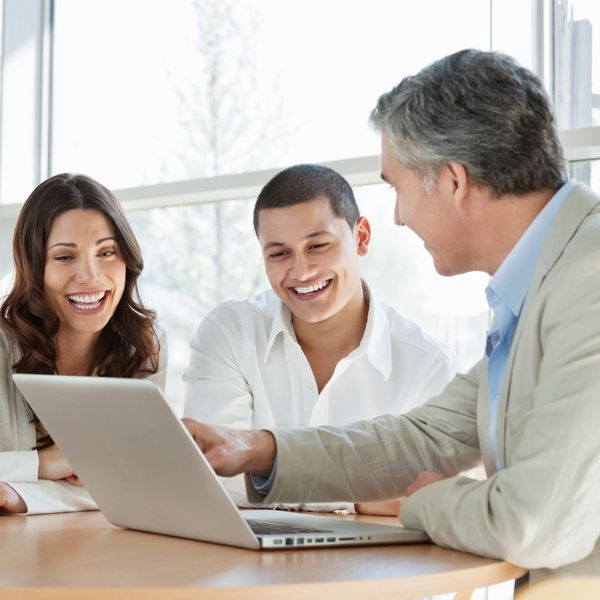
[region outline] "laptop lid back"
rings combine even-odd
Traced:
[[[142,379],[133,379],[15,374],[13,379],[108,520],[118,526],[256,549],[260,544],[185,427],[169,408],[160,391],[152,382]]]

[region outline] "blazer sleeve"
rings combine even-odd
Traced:
[[[480,362],[465,375],[457,375],[439,396],[403,415],[385,415],[370,421],[362,421],[343,427],[326,427],[273,430],[277,446],[277,473],[270,493],[262,499],[267,503],[286,502],[374,501],[400,497],[419,472],[426,470],[432,470],[451,476],[476,465],[480,459],[476,417]],[[261,501],[261,496],[255,492],[247,478],[248,497],[254,502]]]
[[[21,451],[8,451],[0,452],[0,481],[12,480],[17,481],[34,482],[38,480],[38,473],[39,463],[38,452],[35,450],[25,450]]]
[[[401,510],[400,517],[405,526],[423,528],[436,543],[492,557],[499,557],[529,568],[555,568],[581,560],[589,555],[600,537],[600,436],[597,431],[600,420],[600,287],[597,280],[599,253],[595,252],[562,268],[560,282],[555,281],[532,319],[538,333],[535,337],[541,347],[542,355],[531,397],[523,399],[531,405],[524,415],[520,434],[509,454],[506,467],[485,481],[478,482],[462,478],[453,478],[429,485],[410,497]],[[511,394],[518,401],[517,381],[512,381]]]
[[[16,387],[12,380],[12,365],[14,361],[7,335],[0,329],[0,481],[14,480],[23,481],[36,481],[38,477],[38,452],[31,449],[35,444],[35,436],[34,429],[30,422],[30,417],[23,406],[17,405],[15,398]],[[26,433],[31,430],[30,434]]]

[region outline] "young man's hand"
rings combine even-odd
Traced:
[[[210,426],[188,418],[183,418],[183,422],[215,471],[218,475],[229,477],[242,473],[251,473],[268,476],[272,470],[276,455],[276,445],[274,436],[270,432],[263,430],[240,430],[224,427]]]
[[[23,513],[27,511],[27,506],[23,500],[11,486],[3,482],[0,482],[0,512],[15,513]]]

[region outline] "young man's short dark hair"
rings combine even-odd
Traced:
[[[288,168],[275,175],[262,189],[257,199],[254,209],[254,229],[258,236],[258,222],[259,212],[264,209],[283,208],[310,201],[321,196],[327,197],[334,214],[346,220],[352,229],[360,216],[352,188],[342,176],[330,168],[321,165],[311,164],[300,164]]]

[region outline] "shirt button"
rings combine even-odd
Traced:
[[[312,390],[313,389],[313,385],[312,382],[306,382],[305,384],[305,388],[308,390]]]

